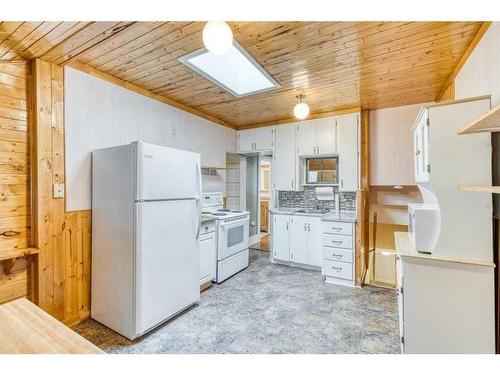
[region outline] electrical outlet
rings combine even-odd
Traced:
[[[64,198],[65,193],[65,189],[64,184],[53,184],[53,198],[57,199],[60,198]]]

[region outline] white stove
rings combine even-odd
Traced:
[[[212,218],[216,220],[217,264],[216,282],[220,283],[248,266],[249,251],[248,250],[249,226],[249,212],[242,210],[231,210],[223,208],[223,196],[221,192],[203,193],[202,200],[202,218]]]

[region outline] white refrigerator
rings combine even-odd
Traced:
[[[130,339],[135,339],[199,301],[200,296],[199,281],[199,239],[201,211],[200,205],[201,187],[200,154],[139,142],[126,145],[92,151],[92,268],[91,317],[117,332]]]

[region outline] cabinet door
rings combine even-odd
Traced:
[[[280,126],[275,128],[275,150],[273,155],[274,161],[273,169],[274,181],[274,190],[294,190],[296,187],[296,161],[295,140],[296,126]]]
[[[262,128],[253,130],[254,134],[254,150],[259,151],[272,151],[274,142],[274,127],[266,127]]]
[[[240,131],[237,136],[238,138],[238,152],[244,153],[247,152],[254,152],[255,135],[254,131]]]
[[[307,233],[308,216],[291,216],[290,233],[290,261],[298,263],[307,264]]]
[[[302,156],[312,155],[316,155],[317,139],[317,128],[314,122],[310,121],[302,124],[298,126],[297,136],[298,154]]]
[[[215,274],[216,254],[215,232],[211,233],[200,235],[200,284],[204,283],[211,280],[215,278]]]
[[[322,252],[321,235],[321,219],[317,217],[309,217],[308,228],[307,251],[307,264],[313,266],[321,267]]]
[[[289,261],[290,259],[290,251],[289,247],[290,241],[290,229],[289,225],[290,217],[289,215],[281,215],[273,214],[272,233],[272,244],[273,258],[278,260]]]
[[[423,116],[422,125],[422,159],[421,161],[423,169],[422,176],[422,180],[427,182],[430,181],[430,137],[429,133],[430,129],[428,117],[428,112]]]
[[[358,115],[350,115],[348,116],[342,116],[337,118],[337,140],[339,159],[339,191],[356,191],[358,187]]]
[[[332,154],[336,153],[336,119],[332,117],[322,119],[318,120],[316,124],[317,130],[317,152],[321,155]]]

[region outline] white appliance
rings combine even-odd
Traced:
[[[201,182],[200,154],[135,141],[131,144],[92,151],[92,278],[91,317],[130,339],[134,339],[199,301],[200,247],[199,243]]]
[[[215,282],[220,283],[240,271],[248,267],[249,255],[248,244],[249,246],[249,212],[241,210],[232,210],[223,208],[223,196],[221,192],[216,192],[212,193],[204,193],[202,199],[202,204],[203,208],[202,215],[216,219],[217,265]]]
[[[440,232],[440,214],[439,205],[436,203],[421,203],[417,204],[408,204],[408,219],[409,235],[415,249],[420,252],[427,253],[431,253],[435,246],[438,240]]]

